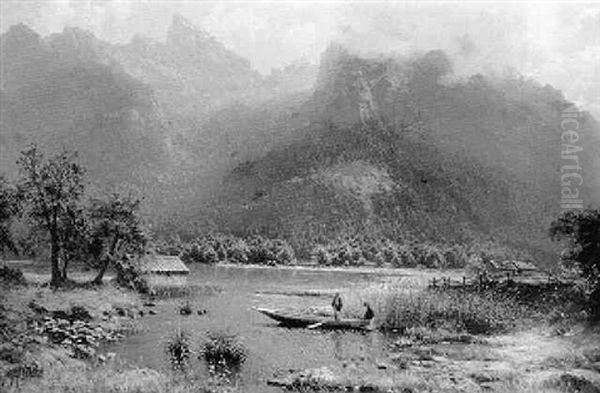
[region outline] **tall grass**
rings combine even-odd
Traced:
[[[516,326],[527,314],[528,310],[509,298],[491,293],[475,292],[424,290],[421,282],[417,281],[404,280],[401,285],[397,283],[374,286],[357,292],[347,294],[347,313],[352,316],[361,316],[362,310],[359,305],[366,301],[372,306],[376,313],[375,322],[381,329],[404,331],[413,328],[443,329],[457,333],[482,334],[492,334],[506,331]]]
[[[42,377],[24,380],[17,384],[5,385],[3,390],[0,384],[0,390],[9,393],[232,393],[238,391],[236,387],[212,378],[204,380],[187,380],[170,376],[151,369],[129,369],[123,370],[119,365],[104,365],[99,367],[67,368],[53,368],[46,371]]]

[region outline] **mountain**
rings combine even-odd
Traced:
[[[1,36],[0,51],[7,64],[2,70],[2,88],[0,92],[0,155],[3,171],[15,175],[17,154],[29,143],[35,142],[50,154],[63,147],[77,150],[82,161],[89,170],[94,186],[109,190],[122,187],[136,188],[143,194],[156,195],[152,191],[160,187],[160,179],[171,160],[169,151],[163,140],[164,128],[151,88],[120,71],[97,62],[94,45],[105,45],[91,36],[74,29],[45,40],[25,26],[19,24]]]
[[[307,251],[317,242],[345,235],[385,237],[405,241],[414,239],[464,243],[489,241],[528,252],[541,258],[549,257],[551,247],[547,234],[548,223],[560,213],[561,121],[561,112],[572,106],[553,88],[522,79],[496,79],[477,75],[467,79],[453,78],[450,62],[442,51],[434,51],[412,58],[360,58],[333,44],[322,57],[317,84],[313,94],[296,116],[306,125],[295,130],[295,141],[271,150],[265,157],[242,163],[228,175],[214,208],[216,227],[242,233],[257,232],[289,238],[297,249]],[[593,154],[600,150],[600,130],[595,120],[585,112],[581,113],[579,133],[586,147],[580,157],[585,183],[581,188],[583,199],[591,204],[600,201],[599,158]]]
[[[127,72],[134,77],[153,86],[156,92],[158,100],[165,109],[172,113],[194,117],[207,114],[238,99],[247,96],[261,84],[262,78],[259,73],[252,69],[249,61],[237,55],[204,31],[195,27],[180,15],[174,15],[164,44],[137,36],[128,44],[115,47],[110,55],[112,61],[116,62]]]
[[[422,240],[469,244],[486,242],[509,247],[546,259],[551,251],[546,232],[550,221],[560,212],[561,169],[566,163],[561,154],[561,113],[574,107],[557,90],[520,77],[504,78],[475,75],[467,78],[454,76],[451,63],[442,50],[409,57],[361,57],[334,43],[324,52],[318,68],[301,60],[263,77],[253,70],[249,62],[179,16],[175,16],[164,43],[136,36],[125,45],[108,44],[82,29],[70,28],[43,38],[23,24],[14,26],[0,37],[0,54],[3,60],[0,79],[0,162],[5,173],[15,176],[18,152],[33,140],[51,152],[63,146],[78,150],[93,189],[133,188],[145,196],[147,217],[162,231],[194,234],[201,231],[216,230],[286,237],[303,256],[315,245],[343,236],[385,237],[399,241]],[[600,158],[600,131],[597,122],[583,110],[578,117],[581,150],[576,153],[585,180],[579,188],[583,200],[590,205],[600,202]]]
[[[307,64],[292,65],[278,73],[279,78],[264,78],[251,68],[249,61],[232,52],[207,33],[175,14],[164,43],[136,36],[125,45],[111,44],[80,28],[66,28],[61,32],[43,38],[23,24],[14,26],[1,36],[0,48],[3,61],[0,90],[1,111],[0,158],[4,172],[16,174],[15,159],[26,144],[35,141],[51,152],[63,146],[78,150],[84,164],[89,167],[92,183],[100,188],[133,187],[145,194],[150,211],[177,211],[210,194],[226,173],[243,160],[256,158],[276,145],[290,125],[283,125],[309,93],[315,73]],[[257,108],[262,108],[249,119],[243,116]]]

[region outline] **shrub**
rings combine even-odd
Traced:
[[[269,239],[259,236],[252,237],[245,240],[240,238],[228,235],[216,234],[218,235],[207,235],[197,238],[182,254],[182,258],[185,262],[202,263],[210,263],[229,262],[241,264],[266,264],[270,265],[281,264],[292,264],[295,260],[294,251],[286,241],[279,239]]]
[[[316,247],[313,251],[313,257],[319,265],[328,266],[332,264],[332,257],[327,248],[321,245]]]
[[[181,330],[174,334],[172,338],[167,341],[166,350],[172,368],[178,370],[184,370],[187,366],[188,361],[191,353],[190,346],[190,340],[189,335],[185,332]]]
[[[398,253],[401,263],[401,265],[405,267],[413,267],[417,266],[417,262],[409,246],[402,246],[398,249]]]
[[[67,350],[72,357],[80,359],[86,359],[96,355],[96,350],[101,342],[106,341],[115,341],[121,336],[113,332],[104,330],[102,327],[78,320],[70,321],[66,319],[61,319],[46,317],[36,325],[36,333],[47,336],[51,342],[59,345]]]
[[[207,244],[203,244],[193,243],[190,247],[184,250],[182,254],[182,260],[185,262],[211,264],[219,262],[218,254],[211,245]]]
[[[124,259],[115,263],[115,269],[117,272],[117,283],[122,286],[135,290],[141,293],[149,293],[149,285],[143,277],[143,273],[135,261],[125,257]]]
[[[251,238],[248,242],[249,251],[248,258],[248,262],[254,264],[265,264],[269,265],[280,264],[291,264],[294,260],[294,253],[292,248],[286,241],[278,239],[267,239],[259,236]]]
[[[247,350],[238,339],[236,335],[212,332],[208,334],[208,338],[202,347],[201,354],[211,368],[216,371],[232,371],[237,369],[243,364],[247,357]]]
[[[25,285],[26,283],[25,277],[20,269],[12,268],[5,266],[0,266],[0,282],[9,285]]]
[[[443,254],[448,268],[461,268],[466,266],[468,260],[468,256],[464,248],[455,244],[454,246],[445,249],[444,254]]]

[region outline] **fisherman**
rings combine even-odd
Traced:
[[[342,300],[340,295],[339,292],[336,292],[333,299],[331,304],[334,312],[334,317],[336,321],[339,320],[339,314],[341,311],[343,307]]]
[[[366,309],[365,313],[363,318],[366,320],[370,320],[374,318],[374,312],[370,306],[369,303],[365,302],[363,304]]]

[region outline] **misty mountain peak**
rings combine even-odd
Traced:
[[[2,45],[9,45],[23,48],[23,46],[28,47],[41,45],[41,37],[37,33],[24,23],[18,23],[20,24],[12,25],[1,37],[1,41]]]
[[[182,46],[200,47],[209,46],[217,47],[218,46],[223,46],[217,42],[209,33],[200,28],[193,25],[190,21],[178,14],[173,14],[172,22],[169,28],[167,38],[167,44],[171,45]]]

